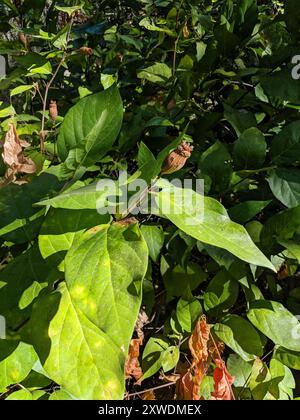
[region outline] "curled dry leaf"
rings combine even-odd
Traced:
[[[214,391],[211,397],[212,400],[231,400],[233,395],[232,386],[234,379],[229,373],[227,369],[223,360],[217,359],[215,360],[216,366],[213,376],[214,380]]]
[[[142,370],[139,363],[139,359],[141,340],[139,339],[132,339],[130,344],[128,356],[125,365],[125,375],[126,379],[132,377],[138,382],[141,378],[143,374]]]
[[[15,126],[11,123],[9,126],[9,129],[5,137],[3,148],[3,153],[2,155],[4,163],[8,166],[5,177],[9,182],[16,182],[16,175],[20,173],[33,174],[36,170],[36,166],[34,162],[29,158],[24,155],[23,149],[31,145],[28,143],[20,139],[17,134]]]
[[[182,375],[177,387],[177,398],[184,400],[188,399],[193,400],[200,400],[200,386],[203,378],[206,374],[209,367],[210,361],[209,341],[210,333],[210,325],[206,323],[206,318],[202,317],[197,323],[193,332],[189,340],[189,346],[192,356],[192,364],[188,371],[183,374]]]

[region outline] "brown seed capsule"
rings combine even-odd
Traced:
[[[24,46],[27,51],[28,48],[28,41],[27,37],[23,32],[19,32],[19,39],[20,41]]]
[[[53,122],[54,121],[55,121],[58,115],[57,104],[57,102],[53,100],[50,101],[49,110],[49,115]]]
[[[183,28],[183,34],[184,38],[188,38],[190,33],[189,34],[189,30],[187,24],[185,24],[185,26]]]
[[[192,153],[194,147],[189,144],[190,143],[183,141],[178,147],[175,151],[171,152],[167,158],[165,160],[161,171],[161,175],[167,174],[171,174],[183,168],[186,162],[190,157]]]
[[[90,56],[93,54],[93,49],[88,47],[81,47],[79,50],[83,55]]]

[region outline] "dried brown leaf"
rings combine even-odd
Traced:
[[[4,143],[3,147],[3,151],[2,155],[4,163],[8,166],[5,177],[9,182],[16,182],[16,175],[20,173],[33,174],[36,170],[36,166],[34,162],[29,158],[24,155],[23,149],[29,146],[29,145],[26,141],[19,139],[14,124],[11,123],[9,126],[9,130],[6,134]]]

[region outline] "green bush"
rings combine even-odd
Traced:
[[[0,391],[3,399],[122,399],[126,393],[136,399],[135,393],[155,389],[155,398],[256,399],[295,399],[297,395],[295,380],[300,369],[300,288],[299,284],[300,242],[300,55],[300,15],[297,1],[215,0],[46,1],[28,0],[0,0],[0,53],[6,59],[6,76],[0,77],[0,133],[3,140],[0,162],[0,313],[5,335],[0,341]],[[219,368],[226,379],[227,392],[221,395],[215,373]],[[172,183],[191,179],[193,189]],[[138,211],[150,202],[155,204],[150,212]],[[192,380],[182,391],[183,378]],[[199,361],[205,362],[206,368],[200,372]],[[135,187],[142,180],[147,188]],[[123,201],[126,190],[131,201]],[[204,191],[197,190],[203,180]]]

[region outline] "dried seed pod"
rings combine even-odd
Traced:
[[[51,119],[55,122],[56,119],[58,115],[57,104],[57,102],[53,100],[50,101],[49,110],[49,114]]]
[[[28,48],[28,40],[27,36],[22,32],[19,32],[19,39],[20,41],[24,46],[27,51]]]
[[[189,144],[190,143],[183,141],[178,147],[175,151],[171,152],[167,158],[165,160],[161,171],[161,175],[167,174],[171,174],[183,168],[186,163],[186,162],[190,157],[192,153],[194,147]]]
[[[184,38],[188,38],[190,33],[188,27],[186,23],[185,26],[183,28],[183,34]]]
[[[79,50],[83,55],[90,56],[93,54],[93,49],[89,47],[81,47]]]

